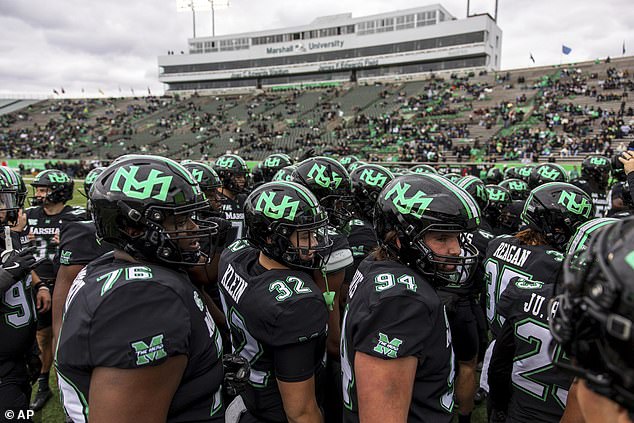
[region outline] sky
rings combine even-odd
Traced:
[[[100,91],[109,96],[137,94],[161,94],[165,86],[158,81],[157,57],[171,50],[178,52],[187,50],[187,39],[192,36],[192,13],[177,11],[175,0],[0,0],[0,97],[49,96],[63,87],[67,96],[100,96]],[[533,66],[528,53],[536,59],[536,66],[590,60],[604,56],[620,57],[624,41],[628,55],[634,54],[634,8],[629,0],[603,0],[599,2],[584,0],[499,0],[498,23],[503,32],[501,64],[502,69]],[[350,12],[355,17],[439,3],[460,20],[466,16],[467,0],[414,1],[408,0],[230,0],[230,7],[216,12],[216,35],[280,28],[310,23],[315,17]],[[211,12],[198,12],[196,30],[198,36],[211,36]],[[495,0],[471,0],[471,13],[494,13]],[[562,43],[573,49],[569,56],[561,56]]]

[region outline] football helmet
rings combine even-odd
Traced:
[[[345,168],[338,162],[333,159],[325,157],[313,157],[305,160],[298,164],[296,169],[292,172],[291,180],[308,188],[315,196],[328,214],[329,223],[334,227],[338,229],[344,228],[352,217],[351,208],[352,201],[351,184],[349,175]]]
[[[356,156],[352,155],[349,155],[342,157],[339,159],[339,163],[347,170],[349,170],[349,166],[354,163],[358,162],[359,160]]]
[[[355,201],[355,205],[361,216],[363,218],[371,222],[373,217],[374,208],[380,192],[385,185],[395,177],[389,170],[382,166],[375,164],[366,164],[356,168],[350,175],[352,183],[352,192]]]
[[[87,198],[89,198],[90,189],[91,189],[94,182],[97,178],[105,169],[105,167],[95,167],[87,174],[84,180],[84,184],[83,189],[84,190],[83,195]]]
[[[409,172],[417,174],[426,174],[424,173],[438,174],[438,171],[433,167],[429,165],[421,164],[420,165],[416,165],[409,168]]]
[[[283,168],[279,170],[278,171],[274,176],[272,180],[273,181],[291,181],[291,178],[293,171],[298,167],[294,165],[290,165]]]
[[[584,223],[579,226],[574,234],[570,239],[567,245],[566,252],[566,256],[585,250],[589,241],[589,240],[598,229],[608,226],[619,221],[619,219],[613,218],[596,218]]]
[[[589,181],[595,181],[603,190],[607,189],[608,182],[612,168],[610,161],[607,157],[596,155],[590,155],[584,159],[581,165],[581,177]]]
[[[286,154],[278,153],[269,155],[261,164],[261,168],[262,176],[264,182],[271,182],[276,173],[281,169],[285,167],[293,164],[292,158]]]
[[[564,168],[557,164],[553,163],[543,163],[531,169],[531,173],[528,182],[529,188],[533,189],[543,184],[551,182],[568,182],[567,173]]]
[[[22,209],[28,194],[28,189],[22,177],[19,172],[9,167],[0,166],[0,170],[6,175],[7,179],[11,181],[16,187],[17,198],[17,202],[18,208]]]
[[[517,175],[518,179],[520,179],[528,183],[530,179],[531,174],[534,167],[533,165],[524,165],[516,168],[515,172]]]
[[[36,196],[30,198],[32,206],[39,206],[48,203],[64,203],[71,200],[73,197],[74,185],[73,179],[65,173],[59,170],[53,169],[45,170],[37,174],[31,185],[34,188],[34,192],[37,187],[44,187],[48,188],[49,192],[44,198]]]
[[[634,218],[628,218],[611,224],[599,230],[592,236],[585,249],[568,256],[564,265],[563,285],[556,290],[558,294],[553,301],[554,314],[549,320],[550,329],[556,343],[551,343],[551,349],[558,343],[570,359],[571,363],[555,359],[555,365],[585,380],[588,387],[597,393],[608,398],[624,407],[631,415],[634,411],[634,334],[634,277]]]
[[[579,225],[591,219],[594,214],[594,207],[592,199],[585,191],[571,184],[560,182],[550,182],[542,185],[532,190],[529,195],[521,215],[521,220],[532,229],[543,234],[551,246],[563,252],[567,243]]]
[[[360,166],[367,164],[366,162],[360,160],[352,163],[347,167],[348,172],[351,173],[357,168]]]
[[[239,156],[232,154],[226,154],[217,158],[213,167],[222,182],[222,187],[234,193],[243,193],[248,191],[249,170],[244,160]]]
[[[0,172],[0,225],[7,226],[15,226],[18,221],[18,213],[20,208],[18,202],[18,184],[14,173],[3,166]]]
[[[383,188],[376,203],[373,222],[379,245],[402,263],[429,277],[431,283],[437,286],[450,284],[466,283],[470,278],[477,263],[478,250],[467,240],[466,233],[475,231],[480,223],[480,211],[474,199],[462,189],[438,175],[430,174],[408,174],[394,179]],[[457,256],[435,254],[425,242],[425,234],[430,231],[451,232],[460,232],[461,255]],[[442,269],[448,265],[455,265],[454,270],[450,271]],[[399,240],[400,246],[397,246],[395,238]]]
[[[526,200],[528,196],[530,191],[527,183],[520,179],[506,179],[500,183],[499,182],[499,186],[508,190],[511,196],[512,200]]]
[[[442,176],[449,180],[453,183],[457,184],[460,179],[461,181],[462,177],[462,176],[457,173],[447,173],[443,175]]]
[[[244,209],[247,240],[256,248],[262,251],[267,256],[294,269],[320,269],[328,259],[332,245],[328,232],[328,217],[326,212],[312,193],[304,186],[291,182],[274,181],[262,185],[254,190],[245,201]]]
[[[173,160],[156,156],[137,156],[119,161],[105,169],[98,177],[92,187],[89,200],[98,236],[137,259],[164,264],[174,264],[182,266],[204,265],[212,255],[212,236],[217,233],[217,224],[197,219],[197,213],[210,213],[210,206],[199,185],[185,168]],[[208,251],[200,250],[202,244]]]
[[[504,177],[504,175],[500,169],[496,167],[493,167],[487,171],[486,180],[487,184],[491,184],[496,185],[503,181]]]
[[[474,176],[465,176],[456,184],[463,189],[471,195],[478,205],[481,212],[485,211],[489,204],[488,194],[486,186],[482,180]]]
[[[505,188],[498,185],[490,184],[486,186],[489,202],[488,206],[483,213],[490,224],[497,224],[502,214],[503,210],[509,206],[512,202],[511,193]]]

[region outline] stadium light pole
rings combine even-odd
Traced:
[[[207,0],[209,4],[211,11],[211,16],[212,22],[211,20],[212,28],[212,37],[215,37],[215,12],[216,8],[221,7],[219,8],[229,7],[229,0]]]

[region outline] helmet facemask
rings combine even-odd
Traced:
[[[19,207],[18,203],[17,194],[15,191],[2,191],[0,194],[0,224],[12,227],[18,223],[18,217]]]
[[[263,244],[262,249],[266,255],[285,264],[292,268],[298,269],[313,270],[322,268],[328,260],[331,251],[332,243],[328,234],[328,221],[325,219],[320,221],[303,225],[288,225],[278,222],[274,223],[271,228],[270,242]]]

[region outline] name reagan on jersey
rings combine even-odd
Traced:
[[[238,303],[241,297],[246,289],[248,285],[246,281],[240,276],[236,273],[233,267],[229,265],[221,280],[221,284],[236,303]]]
[[[517,266],[522,267],[528,258],[531,254],[531,251],[512,245],[502,242],[498,247],[492,256],[501,259],[510,263]]]

